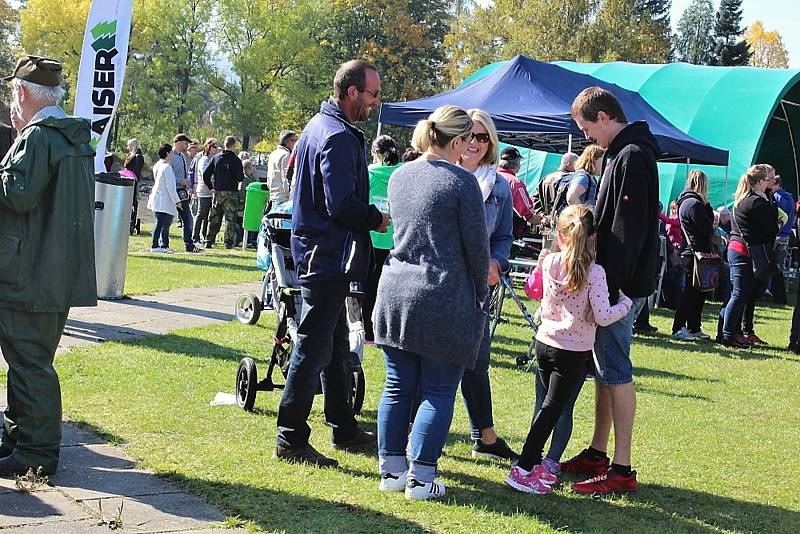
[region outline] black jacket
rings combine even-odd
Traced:
[[[605,268],[608,283],[610,300],[615,303],[620,289],[629,297],[645,297],[650,295],[655,288],[659,259],[660,243],[658,235],[659,190],[656,160],[661,153],[656,140],[650,132],[646,122],[629,123],[611,142],[604,157],[602,177],[594,213],[597,232],[597,263]]]
[[[751,193],[734,206],[732,211],[733,215],[731,239],[736,241],[743,242],[747,245],[773,244],[779,228],[778,224],[777,209],[769,200],[755,193]]]
[[[144,166],[144,158],[141,149],[137,149],[137,151],[133,157],[128,159],[125,163],[125,168],[131,171],[136,175],[137,179],[141,179]]]
[[[16,132],[13,128],[5,124],[0,122],[0,162],[9,150],[13,143],[16,137]]]
[[[713,252],[712,238],[714,233],[713,224],[713,211],[709,204],[705,202],[699,194],[692,190],[686,189],[679,196],[677,200],[679,208],[678,212],[682,231],[688,239],[681,253],[682,256],[690,256],[695,252]]]
[[[244,177],[242,162],[236,154],[229,150],[225,150],[212,158],[203,174],[203,180],[207,186],[215,191],[238,191],[239,187],[239,183],[243,181]]]

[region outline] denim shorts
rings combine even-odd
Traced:
[[[643,298],[632,298],[633,306],[626,316],[614,323],[606,327],[598,327],[594,347],[594,357],[597,374],[596,378],[601,385],[611,386],[628,384],[633,381],[633,368],[630,353],[633,324],[647,299]]]

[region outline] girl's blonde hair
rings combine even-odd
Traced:
[[[747,170],[740,178],[734,197],[734,206],[737,206],[746,197],[755,191],[755,187],[760,181],[769,178],[769,169],[764,165],[757,164],[750,167]]]
[[[136,152],[140,147],[139,141],[136,138],[132,138],[127,141],[126,146],[130,155],[135,155]]]
[[[576,170],[582,169],[592,176],[599,176],[601,168],[596,168],[595,161],[604,157],[605,151],[602,147],[593,144],[586,147],[581,154],[575,165]]]
[[[480,165],[487,164],[496,164],[499,160],[499,139],[495,125],[490,115],[484,110],[477,108],[473,108],[466,112],[473,121],[481,123],[486,129],[489,135],[490,141],[490,145],[485,155],[479,163]]]
[[[702,171],[695,169],[690,172],[687,178],[685,187],[697,193],[702,197],[704,201],[707,200],[708,188],[708,179],[706,174]]]
[[[431,146],[446,147],[451,141],[457,137],[467,138],[471,133],[474,123],[465,110],[459,107],[450,105],[446,105],[438,108],[426,119],[419,121],[416,126],[413,134],[411,143],[414,148],[421,152],[426,152]]]
[[[585,205],[573,205],[564,209],[559,216],[557,226],[562,242],[560,247],[564,266],[567,272],[567,291],[581,291],[588,282],[588,272],[591,264],[595,258],[595,243],[591,236],[595,233],[593,212]]]

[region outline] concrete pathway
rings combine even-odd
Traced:
[[[92,434],[64,422],[59,471],[49,478],[50,485],[36,484],[22,492],[14,480],[0,478],[0,534],[79,533],[108,533],[119,515],[122,524],[116,532],[157,533],[192,533],[245,532],[241,529],[219,531],[211,527],[225,519],[224,515],[198,498],[136,466],[119,448],[106,444]],[[243,293],[261,291],[258,283],[191,289],[184,289],[114,301],[102,301],[96,308],[76,308],[71,311],[58,351],[110,340],[129,339],[164,333],[177,329],[231,321],[236,298]],[[5,391],[0,388],[0,409],[6,405]]]

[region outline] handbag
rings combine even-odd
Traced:
[[[717,252],[701,252],[693,251],[693,255],[692,286],[697,290],[703,292],[710,292],[716,290],[719,284],[721,258]],[[691,241],[684,227],[681,224],[681,228],[686,239],[687,247],[691,248]]]
[[[769,277],[773,272],[775,268],[774,251],[772,245],[768,246],[767,244],[751,245],[745,241],[749,256],[751,260],[755,279],[764,279]],[[731,220],[737,231],[744,241],[744,237],[738,226],[735,217],[735,206],[732,210],[732,215]]]
[[[176,191],[180,200],[180,201],[184,201],[189,200],[189,195],[187,190],[185,189],[177,189]]]
[[[694,261],[692,281],[693,287],[699,291],[713,291],[717,289],[719,285],[721,257],[715,252],[708,253],[700,252],[694,252]]]

